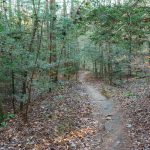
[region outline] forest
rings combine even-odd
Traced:
[[[0,0],[0,150],[150,150],[150,0]]]

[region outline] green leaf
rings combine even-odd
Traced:
[[[7,122],[2,122],[0,125],[2,127],[6,127],[7,126]]]

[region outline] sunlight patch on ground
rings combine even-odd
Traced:
[[[83,128],[79,130],[72,131],[68,134],[65,136],[61,136],[57,138],[54,140],[56,144],[57,143],[64,143],[70,141],[74,139],[79,138],[83,139],[86,135],[95,133],[96,130],[93,128],[86,127],[88,128]]]

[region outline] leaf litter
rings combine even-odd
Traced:
[[[0,150],[20,150],[25,149],[30,150],[94,150],[95,145],[99,143],[95,139],[97,125],[97,121],[93,119],[92,114],[92,108],[88,94],[84,87],[80,82],[71,81],[64,84],[64,87],[59,87],[53,92],[44,94],[36,99],[32,104],[32,107],[30,107],[29,116],[29,124],[24,124],[20,116],[16,115],[14,119],[10,119],[6,128],[0,128]],[[150,88],[145,79],[131,79],[128,81],[126,81],[122,87],[109,86],[102,81],[96,80],[92,78],[87,77],[91,84],[101,91],[105,88],[112,100],[116,102],[116,108],[121,114],[121,118],[123,123],[123,133],[122,137],[123,139],[121,144],[120,150],[150,150],[150,119],[149,90]],[[112,114],[105,116],[105,120],[112,120]],[[100,130],[100,135],[104,132]]]

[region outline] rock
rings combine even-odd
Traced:
[[[112,118],[111,117],[107,117],[106,120],[111,120]]]
[[[111,120],[112,118],[110,115],[106,116],[105,120],[106,119],[107,120]]]
[[[126,124],[126,126],[127,128],[131,128],[133,126],[130,124]]]
[[[71,141],[69,142],[72,149],[76,149],[76,144],[73,142]]]

